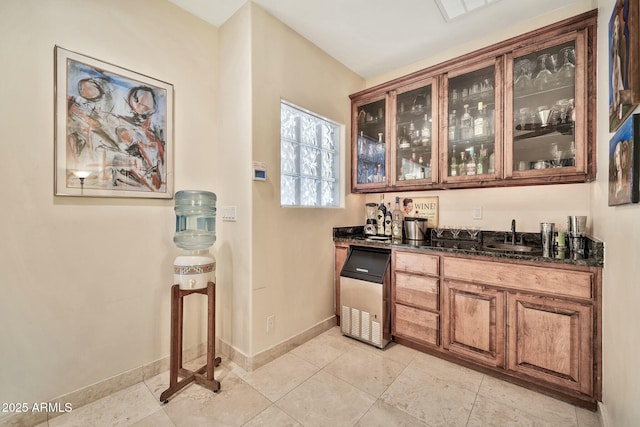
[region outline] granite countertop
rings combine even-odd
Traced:
[[[557,264],[563,264],[594,267],[604,267],[604,242],[590,236],[585,236],[585,254],[580,254],[567,251],[554,251],[546,258],[542,253],[539,233],[518,233],[518,238],[523,237],[526,245],[538,248],[531,252],[514,252],[490,250],[485,247],[489,244],[503,243],[505,234],[510,233],[503,231],[480,231],[479,236],[474,240],[466,239],[438,238],[432,233],[434,238],[420,242],[413,242],[402,240],[373,240],[367,239],[362,226],[354,226],[350,227],[337,227],[333,229],[333,241],[338,242],[344,242],[358,245],[396,248],[401,249],[405,248],[418,249],[427,252],[439,252],[483,256],[494,258],[501,258]]]

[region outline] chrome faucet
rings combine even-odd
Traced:
[[[512,219],[511,226],[511,244],[514,245],[516,244],[516,220],[514,219]]]

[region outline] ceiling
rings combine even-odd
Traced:
[[[372,78],[439,53],[448,46],[460,45],[474,38],[495,32],[497,27],[516,25],[560,8],[584,2],[584,0],[499,0],[450,21],[446,22],[434,0],[252,0],[257,4],[333,57],[364,78]],[[239,9],[248,0],[169,0],[173,3],[217,27],[221,25]]]

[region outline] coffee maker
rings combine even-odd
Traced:
[[[364,232],[365,236],[375,236],[377,233],[377,219],[376,221],[378,204],[374,203],[367,203],[365,206],[365,212],[366,216],[364,228]]]

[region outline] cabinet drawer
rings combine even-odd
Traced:
[[[399,304],[395,304],[394,335],[398,335],[412,340],[421,342],[436,346],[439,345],[439,315],[430,312],[417,309]]]
[[[395,252],[395,271],[400,271],[419,274],[438,275],[439,273],[439,256],[434,256],[408,252]]]
[[[588,272],[574,271],[560,269],[510,264],[502,264],[497,262],[445,257],[443,267],[445,278],[463,280],[469,282],[487,284],[506,287],[510,289],[528,291],[549,293],[557,295],[589,299],[593,297],[592,285],[593,281],[593,274]]]
[[[439,279],[427,276],[419,276],[400,272],[396,272],[395,279],[395,295],[396,301],[423,308],[434,310],[438,310],[439,290]]]

